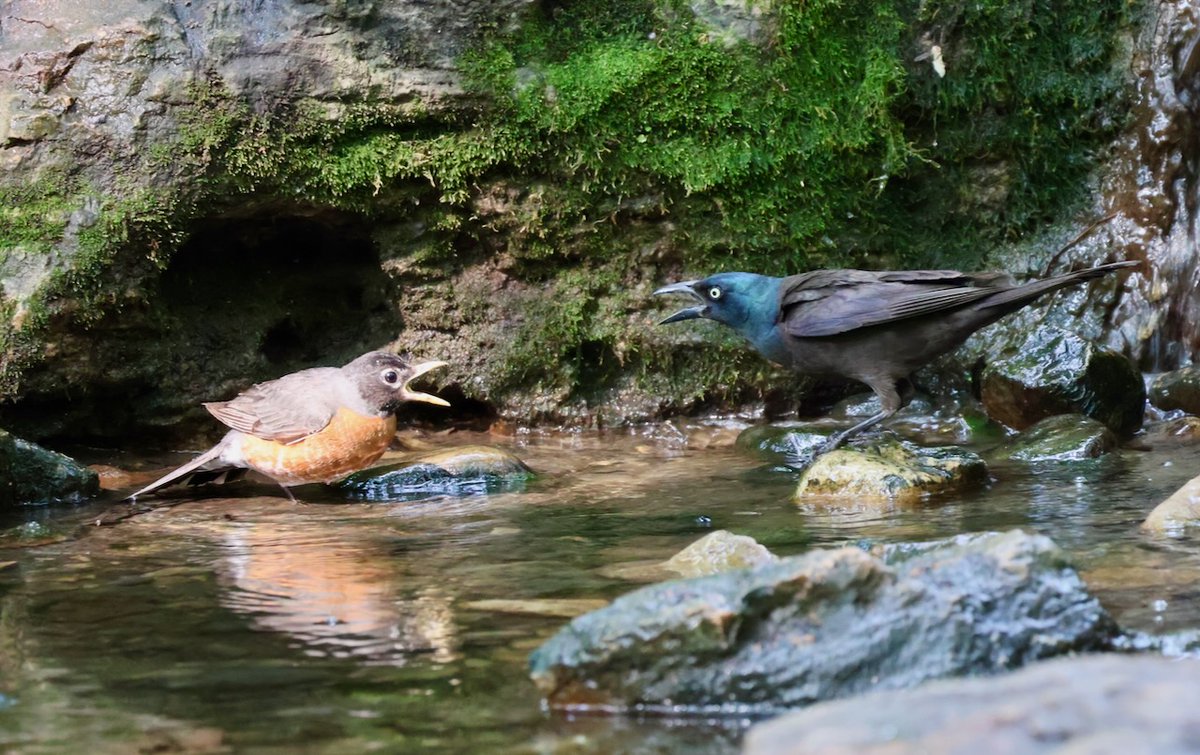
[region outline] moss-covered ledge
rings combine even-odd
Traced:
[[[274,91],[268,107],[212,70],[192,76],[166,108],[173,127],[150,134],[135,167],[116,181],[71,168],[0,179],[0,242],[4,287],[0,389],[13,404],[0,412],[26,435],[71,434],[71,411],[87,414],[106,396],[145,393],[143,426],[168,428],[200,418],[196,402],[313,362],[337,362],[387,333],[403,348],[452,359],[451,391],[519,421],[619,422],[762,401],[803,388],[714,329],[655,329],[654,285],[686,273],[735,268],[781,273],[823,265],[977,265],[982,251],[1074,208],[1096,154],[1120,128],[1122,35],[1134,21],[1125,3],[861,2],[692,7],[672,2],[585,2],[531,12],[519,27],[495,31],[458,56],[460,96],[433,103],[387,92]],[[167,302],[211,256],[226,263],[219,244],[236,243],[244,259],[278,256],[260,275],[283,275],[286,244],[310,244],[299,251],[307,265],[353,267],[337,297],[362,300],[332,312],[325,330],[302,313],[318,305],[277,295],[250,281],[216,282],[212,308]],[[37,432],[42,414],[67,403],[62,420]],[[235,304],[256,301],[257,314],[239,319]],[[293,288],[304,300],[316,283]]]

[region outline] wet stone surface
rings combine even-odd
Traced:
[[[1200,527],[1200,476],[1188,482],[1152,510],[1141,526],[1143,531],[1161,535],[1182,535],[1186,529]]]
[[[1195,683],[1200,661],[1108,655],[1048,661],[998,678],[938,681],[910,690],[877,693],[860,699],[819,704],[753,727],[746,739],[743,755],[846,755],[916,755],[920,753],[977,753],[981,755],[1008,755],[1012,753],[1192,753],[1200,750],[1200,731],[1194,715],[1200,703],[1200,686]]]
[[[1026,462],[1071,461],[1095,458],[1115,450],[1118,444],[1116,435],[1101,422],[1082,415],[1069,414],[1049,417],[1034,424],[1000,447],[989,452],[989,458]]]
[[[852,447],[844,447],[817,457],[801,474],[794,496],[796,503],[848,505],[871,508],[913,503],[928,497],[963,490],[980,485],[987,480],[987,468],[982,459],[973,452],[957,447],[926,448],[886,436],[879,440],[854,442]]]
[[[982,375],[981,397],[988,414],[994,419],[1016,429],[1025,429],[1044,418],[1062,414],[1081,413],[1100,421],[1121,437],[1129,436],[1140,428],[1143,417],[1146,391],[1142,378],[1128,358],[1118,353],[1104,349],[1070,332],[1053,329],[1040,329],[1033,332],[1015,351],[988,364]]]
[[[36,503],[67,502],[81,502],[96,496],[100,490],[99,477],[95,471],[82,466],[69,457],[49,450],[0,430],[0,506]]]
[[[535,476],[534,472],[512,453],[490,446],[466,446],[447,451],[425,455],[409,461],[375,467],[351,475],[336,485],[353,499],[369,501],[388,501],[418,499],[436,495],[451,495],[456,496],[518,491]]]
[[[936,677],[996,672],[1067,652],[1107,647],[1118,630],[1049,538],[1014,531],[949,541],[887,563],[856,548],[815,551],[757,568],[649,586],[617,599],[611,606],[576,619],[530,656],[531,676],[552,707],[570,709],[640,709],[768,711],[879,689],[905,688]]]
[[[744,430],[737,436],[736,445],[739,449],[772,461],[785,461],[797,459],[798,455],[805,456],[811,455],[834,431],[834,424],[826,422],[793,422],[785,423],[755,425]]]
[[[1200,442],[1200,417],[1187,415],[1181,417],[1160,421],[1146,426],[1144,434],[1138,440],[1141,445],[1152,448],[1161,446],[1166,447],[1188,445],[1193,443]]]
[[[1149,390],[1149,399],[1155,407],[1165,410],[1181,410],[1192,415],[1200,415],[1200,366],[1191,366],[1182,369],[1160,374],[1152,383]]]
[[[737,569],[750,568],[777,561],[777,557],[751,537],[734,534],[725,530],[718,530],[693,543],[663,564],[665,569],[685,578],[704,576]]]

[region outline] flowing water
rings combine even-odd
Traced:
[[[959,533],[1019,527],[1047,534],[1068,551],[1097,595],[1124,628],[1158,634],[1200,627],[1200,548],[1187,540],[1161,540],[1138,534],[1145,513],[1200,470],[1200,446],[1148,451],[1127,450],[1093,462],[993,468],[990,487],[967,496],[889,511],[798,509],[789,499],[795,478],[732,446],[736,424],[659,425],[636,433],[494,436],[459,433],[426,437],[437,448],[483,442],[510,448],[541,474],[522,491],[396,503],[341,503],[322,490],[301,491],[308,505],[292,503],[270,487],[240,486],[170,499],[170,504],[119,520],[125,504],[35,508],[4,515],[0,562],[0,750],[7,752],[562,752],[736,753],[745,720],[573,717],[545,712],[525,670],[527,654],[579,611],[635,588],[640,567],[662,561],[714,528],[750,535],[782,556],[844,543],[922,541]]]

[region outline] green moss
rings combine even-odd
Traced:
[[[597,197],[663,191],[680,224],[694,229],[689,260],[697,269],[726,264],[732,248],[741,266],[767,272],[855,261],[860,253],[887,254],[883,262],[941,259],[932,246],[965,246],[1026,231],[1076,197],[1095,150],[1113,135],[1122,107],[1119,78],[1112,69],[1118,32],[1130,13],[1125,2],[902,2],[835,1],[775,4],[776,27],[768,45],[719,46],[685,9],[642,2],[611,3],[595,1],[556,6],[550,15],[468,57],[465,66],[478,90],[496,98],[506,128],[522,130],[532,158],[521,166],[561,175]],[[929,62],[912,63],[913,50],[929,49],[922,35],[941,43],[950,72],[937,78]],[[980,166],[1000,166],[1001,196],[992,203],[981,197]],[[718,229],[705,221],[714,214],[721,219]]]
[[[141,263],[161,270],[172,248],[183,240],[183,226],[178,220],[174,201],[144,190],[131,192],[121,198],[104,197],[72,180],[54,174],[26,187],[0,187],[0,202],[9,201],[0,215],[0,260],[8,263],[10,255],[18,250],[27,255],[56,251],[61,261],[24,301],[0,300],[0,395],[12,395],[17,389],[21,372],[40,358],[44,333],[60,303],[69,302],[73,321],[86,328],[111,311],[118,310],[129,287],[138,279]],[[71,219],[73,214],[80,216],[72,232]],[[26,262],[14,261],[18,268]]]
[[[62,239],[72,208],[70,200],[74,192],[69,180],[60,174],[44,175],[34,183],[21,185],[0,186],[0,254],[19,248],[29,251],[47,251]]]
[[[193,88],[177,142],[147,151],[148,164],[185,177],[178,192],[162,196],[132,190],[119,196],[99,196],[59,175],[31,187],[0,188],[0,250],[73,248],[75,259],[29,307],[26,323],[44,323],[57,300],[76,299],[83,323],[124,306],[125,289],[163,268],[197,216],[247,202],[344,211],[387,222],[420,216],[427,232],[399,244],[405,273],[451,276],[466,249],[504,254],[507,275],[550,287],[527,311],[506,313],[521,324],[511,342],[499,345],[489,383],[493,398],[539,386],[586,398],[630,377],[645,391],[682,400],[779,382],[778,374],[728,334],[713,328],[698,349],[681,349],[637,315],[644,303],[626,284],[681,264],[693,272],[738,268],[778,274],[827,265],[976,267],[985,248],[1036,228],[1077,200],[1097,151],[1112,139],[1125,106],[1115,61],[1120,34],[1137,8],[1123,0],[975,0],[812,0],[769,4],[760,40],[730,42],[700,21],[682,0],[584,0],[545,4],[516,32],[494,34],[459,62],[479,108],[432,112],[421,105],[319,102],[303,97],[263,114],[210,80]],[[98,217],[67,240],[68,218],[88,200]],[[5,375],[30,352],[5,329]],[[925,55],[935,42],[941,48],[947,75],[938,78]],[[484,207],[490,187],[514,188],[494,213]],[[476,322],[492,316],[484,299],[459,308]],[[650,242],[638,234],[648,219],[657,227]],[[638,259],[653,244],[654,259]]]

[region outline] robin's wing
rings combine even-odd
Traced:
[[[968,274],[946,270],[879,272],[852,270],[821,270],[786,279],[781,291],[780,320],[786,332],[795,337],[831,336],[862,328],[886,324],[909,318],[929,315],[966,306],[1007,288],[1003,274]]]
[[[254,385],[230,401],[204,403],[205,408],[215,417],[230,428],[261,438],[287,444],[299,441],[323,429],[335,415],[336,381],[341,379],[340,371],[335,368],[315,368],[291,374],[278,379]]]

